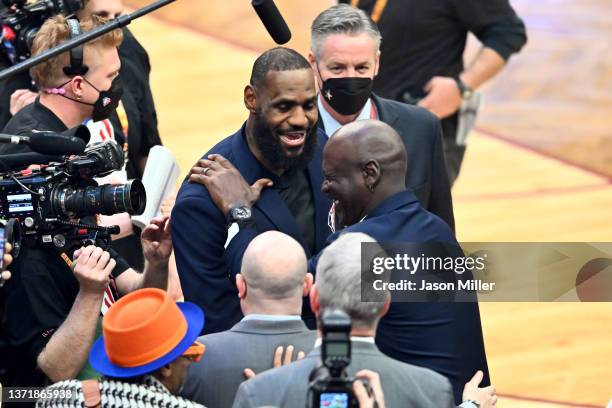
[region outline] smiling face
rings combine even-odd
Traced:
[[[371,195],[366,186],[362,165],[350,158],[357,157],[355,153],[355,146],[346,140],[336,140],[332,137],[325,147],[323,155],[323,171],[324,179],[321,190],[333,201],[335,207],[336,225],[338,229],[355,224],[361,220],[367,213],[366,209]]]
[[[313,74],[310,69],[282,71],[270,71],[266,76],[265,85],[256,90],[249,86],[245,92],[245,100],[248,107],[253,109],[254,113],[253,122],[253,137],[262,159],[275,169],[280,169],[284,170],[296,167],[305,167],[312,157],[317,141],[317,125],[318,115],[316,99],[316,92]]]

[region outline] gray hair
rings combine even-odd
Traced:
[[[345,34],[354,35],[364,33],[369,34],[375,42],[377,51],[380,47],[382,38],[379,30],[377,26],[368,16],[364,11],[353,7],[347,4],[338,4],[327,9],[318,15],[313,22],[311,28],[311,49],[315,57],[319,58],[323,41],[330,35],[335,34]]]
[[[375,326],[385,305],[385,301],[371,302],[363,302],[361,286],[362,268],[369,269],[369,265],[362,265],[361,248],[361,243],[377,243],[373,238],[363,233],[345,233],[325,249],[318,262],[316,270],[316,286],[319,297],[319,302],[321,309],[321,313],[326,309],[334,308],[342,310],[350,316],[354,327],[369,328]]]

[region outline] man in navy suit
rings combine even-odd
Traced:
[[[379,243],[437,243],[450,244],[448,255],[454,258],[463,256],[452,231],[441,219],[423,208],[412,191],[405,188],[404,179],[407,164],[405,144],[395,130],[383,122],[372,120],[362,120],[343,126],[329,139],[324,150],[322,191],[333,201],[335,225],[339,231],[328,238],[327,245],[346,232],[362,232],[372,237]],[[479,369],[484,372],[483,385],[490,384],[477,298],[470,302],[432,302],[406,303],[393,301],[388,312],[380,321],[376,337],[376,344],[382,352],[397,360],[431,369],[447,377],[452,384],[456,402],[460,404],[463,387]],[[240,176],[223,157],[215,157],[215,161],[220,163],[209,176],[218,180],[214,184],[206,180],[211,195],[219,208],[227,208],[230,202],[253,203],[252,193],[245,182],[240,182],[247,188],[231,189],[227,186],[240,184],[231,180]],[[318,255],[310,259],[309,271],[315,271]],[[257,234],[258,222],[255,228],[246,228],[243,234]],[[194,181],[199,181],[197,177],[192,176]]]
[[[406,150],[408,162],[404,185],[411,189],[424,208],[441,218],[454,230],[454,217],[450,186],[446,170],[440,121],[426,109],[382,98],[372,93],[373,81],[379,70],[381,35],[376,25],[363,10],[353,8],[346,4],[339,4],[325,10],[316,17],[311,26],[311,50],[309,60],[314,71],[320,92],[318,99],[319,121],[318,125],[329,137],[343,125],[357,120],[377,119],[390,125],[400,135]]]
[[[172,234],[179,276],[186,300],[197,304],[205,311],[207,318],[204,334],[228,330],[242,318],[237,291],[234,282],[235,275],[239,272],[243,253],[252,237],[242,231],[251,219],[257,221],[258,231],[277,230],[289,235],[299,242],[309,257],[321,250],[330,231],[327,222],[331,202],[320,192],[322,151],[327,138],[316,127],[318,117],[313,73],[307,60],[295,51],[279,47],[265,52],[255,61],[250,81],[244,92],[244,101],[249,114],[247,121],[237,132],[218,143],[194,167],[201,178],[207,179],[220,165],[213,160],[215,154],[225,156],[250,185],[228,184],[224,186],[231,192],[247,191],[255,197],[250,201],[258,203],[251,207],[231,200],[222,212],[215,206],[207,189],[200,184],[184,182],[179,192],[172,214]]]

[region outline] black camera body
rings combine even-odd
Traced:
[[[337,310],[324,311],[320,319],[320,329],[322,333],[322,343],[321,348],[322,364],[310,373],[309,395],[307,399],[310,408],[340,408],[359,407],[358,402],[352,390],[354,379],[347,376],[346,367],[351,363],[351,342],[350,335],[352,323],[350,317],[344,312]]]
[[[132,214],[142,214],[146,205],[146,194],[143,184],[138,180],[130,180],[125,184],[99,186],[93,178],[107,175],[123,166],[123,151],[112,141],[106,141],[86,149],[83,155],[69,158],[61,163],[50,163],[42,166],[37,170],[14,171],[0,174],[0,218],[7,220],[13,218],[19,223],[22,239],[38,244],[51,244],[58,248],[64,248],[69,240],[77,240],[90,235],[92,230],[99,232],[97,238],[110,239],[110,234],[118,233],[117,228],[108,228],[78,223],[78,219],[99,214],[110,215],[125,212]]]
[[[2,31],[1,45],[5,55],[12,64],[23,61],[30,57],[31,46],[34,38],[45,20],[57,14],[70,15],[75,13],[83,7],[83,0],[41,0],[37,2],[28,4],[26,0],[2,0],[6,8],[0,14],[0,24]]]

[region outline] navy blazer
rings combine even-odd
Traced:
[[[198,304],[205,311],[206,321],[203,334],[213,333],[228,330],[242,318],[234,277],[240,270],[242,256],[248,244],[256,235],[247,230],[234,236],[225,248],[228,232],[224,215],[214,204],[206,188],[198,183],[190,183],[186,180],[180,188],[172,214],[172,236],[178,271],[185,300]],[[302,245],[308,257],[312,255],[306,245],[297,222],[279,195],[271,188],[266,188],[252,210],[258,233],[270,230],[278,230],[293,237]],[[260,178],[275,179],[275,175],[266,170],[250,151],[246,139],[244,124],[240,130],[214,146],[204,157],[213,153],[221,154],[235,166],[250,185]],[[332,203],[321,191],[322,180],[322,153],[327,137],[319,131],[317,148],[307,170],[315,206],[315,251],[321,250],[328,236],[331,232],[327,224],[327,217]]]
[[[451,382],[457,403],[461,402],[463,387],[480,368],[485,374],[482,384],[489,385],[488,367],[485,352],[478,302],[452,303],[412,303],[392,302],[389,310],[379,323],[376,339],[376,343],[382,352],[393,358],[407,363],[429,368],[447,377]],[[328,238],[328,244],[332,242],[341,234],[348,232],[361,232],[370,236],[380,243],[449,243],[460,252],[458,244],[451,229],[438,217],[423,209],[415,195],[409,189],[388,198],[366,216],[364,220],[332,235]],[[313,271],[319,256],[310,259],[309,270]],[[461,252],[450,256],[463,256]]]
[[[397,131],[406,147],[407,157],[406,187],[411,189],[417,197],[425,209],[435,214],[447,223],[454,232],[454,216],[450,185],[446,170],[440,121],[426,109],[379,97],[373,94],[372,99],[376,108],[380,121],[385,122]],[[319,127],[324,130],[323,121],[319,119]]]

